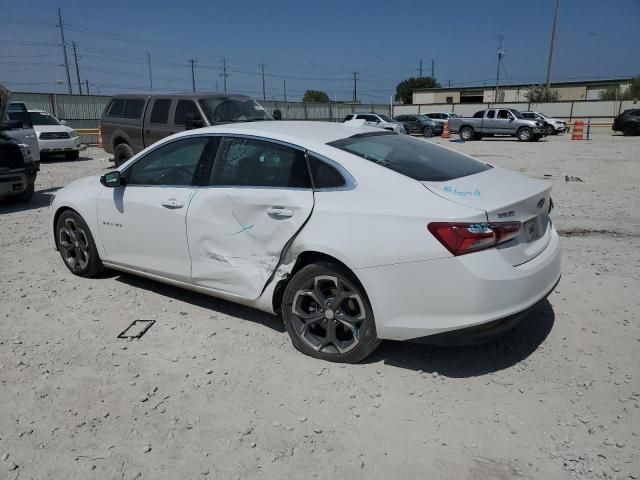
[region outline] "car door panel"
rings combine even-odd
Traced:
[[[187,234],[192,261],[191,280],[198,285],[249,299],[257,299],[277,266],[284,247],[306,222],[313,208],[313,194],[312,190],[280,189],[274,188],[202,187],[195,194],[189,208],[187,220]]]

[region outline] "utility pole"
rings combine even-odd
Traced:
[[[187,61],[191,64],[192,84],[192,91],[194,92],[196,91],[195,82],[195,72],[194,67],[196,62],[197,64],[197,60],[191,59]]]
[[[58,7],[59,25],[63,49],[64,57],[64,63],[66,71],[68,90],[69,94],[72,94],[72,88],[71,84],[69,68],[65,39],[64,34],[63,23],[61,15],[61,9]]]
[[[448,88],[451,88],[451,80],[448,80]]]
[[[219,92],[219,83],[217,79],[216,82],[216,92]]]
[[[147,54],[148,64],[149,81],[150,87],[150,91],[153,91],[152,73],[151,60],[151,56],[149,51],[147,51],[146,54]]]
[[[499,45],[497,53],[497,72],[495,88],[494,97],[494,103],[498,102],[499,79],[500,73],[500,66],[502,57],[504,54],[504,49],[502,48],[503,42],[503,37],[502,33],[498,37],[499,41]]]
[[[89,95],[90,95],[89,84],[89,82],[87,78],[85,81],[86,90],[86,94]]]
[[[353,102],[356,103],[357,101],[357,77],[358,73],[359,72],[355,71],[353,73],[353,79],[354,83],[353,90]]]
[[[287,102],[286,85],[286,79],[283,79],[283,86],[284,100],[285,104]]]
[[[433,58],[431,61],[431,77],[435,82],[435,61]]]
[[[226,57],[223,57],[223,73],[219,75],[223,77],[224,94],[225,93],[227,93],[227,79],[228,75],[227,72],[227,68]]]
[[[423,76],[423,63],[421,59],[419,62],[419,75],[421,79]]]
[[[82,83],[80,79],[77,50],[77,45],[74,40],[72,43],[73,53],[74,58],[77,77],[78,86],[79,94],[82,95]]]
[[[551,41],[548,59],[546,77],[546,90],[548,91],[550,87],[551,68],[552,64],[553,54],[555,43],[556,31],[557,19],[558,17],[560,0],[556,0],[556,6],[551,36]]]
[[[265,79],[265,74],[264,69],[266,65],[264,64],[260,64],[262,73],[262,84],[263,100],[266,100],[266,96]]]

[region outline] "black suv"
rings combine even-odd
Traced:
[[[615,117],[612,128],[613,131],[620,131],[626,136],[635,136],[640,135],[640,109],[629,109],[622,112],[622,113]]]

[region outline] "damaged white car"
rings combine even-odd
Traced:
[[[294,346],[306,354],[329,361],[356,362],[370,354],[382,340],[446,339],[454,332],[467,339],[488,338],[511,327],[528,309],[546,297],[560,279],[560,250],[558,236],[550,220],[550,184],[505,170],[420,139],[367,127],[356,128],[334,123],[278,121],[216,126],[178,133],[151,146],[105,176],[80,179],[58,191],[51,205],[51,233],[67,267],[77,276],[94,276],[106,267],[143,276],[281,314]]]

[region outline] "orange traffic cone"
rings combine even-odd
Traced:
[[[446,139],[450,138],[450,132],[448,124],[448,121],[445,121],[443,131],[441,135],[441,138]]]
[[[574,126],[571,139],[574,140],[584,140],[584,121],[582,120],[576,120],[574,124]]]

